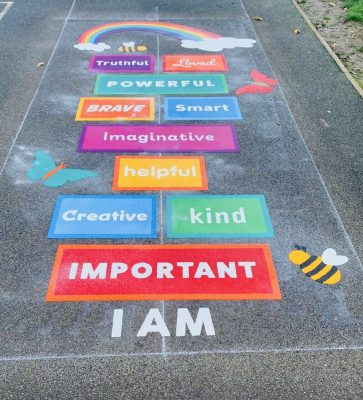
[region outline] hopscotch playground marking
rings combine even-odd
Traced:
[[[244,245],[164,245],[158,246],[129,246],[95,245],[59,246],[48,290],[47,301],[148,300],[222,300],[282,299],[268,244]],[[93,55],[89,62],[89,72],[97,73],[93,94],[100,96],[121,95],[151,95],[228,94],[229,90],[224,73],[229,71],[228,63],[224,55],[162,55],[163,74],[155,73],[155,55]],[[233,238],[273,237],[273,229],[265,197],[261,195],[214,196],[206,194],[190,196],[168,196],[166,201],[167,219],[166,237],[171,238]],[[108,201],[106,196],[78,196],[58,197],[48,237],[52,238],[155,237],[155,199],[140,196],[141,206],[146,206],[146,199],[154,204],[148,209],[137,207],[137,197],[112,196],[113,202]],[[78,151],[98,152],[127,150],[136,151],[180,151],[201,152],[200,142],[204,141],[204,151],[223,151],[223,146],[213,142],[218,141],[218,128],[212,125],[179,126],[163,125],[83,125]],[[139,156],[116,156],[112,188],[114,191],[191,190],[208,190],[206,167],[203,156]],[[115,33],[130,30],[144,30],[175,37],[181,40],[181,47],[213,52],[236,47],[253,47],[255,40],[222,37],[213,33],[172,23],[149,21],[124,21],[97,26],[83,33],[75,47],[80,50],[102,52],[112,48],[99,40]],[[155,97],[82,97],[76,115],[76,121],[154,121]],[[236,97],[184,97],[164,97],[164,120],[243,120]],[[252,80],[235,91],[236,95],[272,92],[277,81],[254,69],[250,75]],[[167,332],[162,317],[155,308],[154,314],[146,317],[145,337],[149,332]],[[233,125],[225,125],[224,151],[240,151]],[[319,274],[319,282],[330,279],[329,266],[318,263],[317,269],[308,269]],[[114,315],[113,332],[119,325],[121,337],[123,312]],[[199,325],[207,328],[212,322],[209,314]],[[198,315],[195,322],[186,323],[191,332],[193,324],[198,324]],[[304,267],[311,264],[303,256]],[[134,260],[132,256],[134,251],[139,256]],[[97,249],[97,257],[90,256]]]
[[[115,153],[113,170],[108,171],[113,193],[57,195],[47,238],[59,241],[65,239],[68,244],[60,244],[56,253],[46,297],[47,302],[178,300],[208,300],[208,306],[213,301],[282,301],[282,296],[270,246],[263,241],[274,237],[273,221],[269,211],[269,198],[262,193],[208,194],[208,164],[203,153],[220,153],[221,158],[241,151],[234,123],[241,123],[248,115],[242,114],[236,95],[269,96],[277,84],[274,79],[256,70],[249,71],[239,82],[241,87],[228,88],[228,57],[214,53],[226,49],[244,48],[247,52],[257,42],[253,39],[225,37],[196,28],[166,22],[150,21],[124,21],[99,25],[83,33],[74,48],[91,54],[83,72],[94,78],[94,92],[82,94],[74,118],[79,123],[80,138],[77,151],[81,153]],[[141,338],[157,332],[161,337],[175,336],[218,336],[210,309],[204,306],[190,312],[188,308],[177,308],[175,332],[166,325],[163,302],[162,309],[150,308],[136,335]],[[180,41],[181,50],[193,49],[193,54],[131,54],[139,51],[133,42],[123,43],[123,54],[103,54],[118,51],[106,43],[108,36],[117,33],[138,30],[171,36]],[[57,187],[67,183],[67,187],[86,177],[90,189],[95,175],[92,171],[70,168],[63,163],[57,165],[46,152],[39,150],[28,173],[29,180],[41,182],[47,187]],[[312,281],[327,284],[338,281],[337,268],[325,258],[303,253],[295,253],[290,258]],[[292,348],[269,350],[213,350],[169,353],[163,341],[163,353],[141,353],[147,355],[157,355],[297,351]],[[107,336],[115,340],[122,338],[124,314],[121,306],[115,309]],[[106,244],[99,240],[90,244],[80,239],[133,239],[133,244]],[[165,239],[191,239],[192,243],[164,243],[164,225],[158,231],[157,220],[165,224]],[[159,123],[155,123],[155,96],[164,96],[159,112]],[[139,239],[158,239],[161,245],[134,244]],[[330,249],[330,262],[338,263],[345,260]],[[142,154],[133,155],[117,154],[124,153],[159,153],[155,156]],[[165,121],[176,121],[176,125],[160,122],[161,111]],[[188,155],[161,155],[161,153],[197,153]],[[172,191],[163,202],[162,192]],[[79,239],[76,244],[69,244],[70,239]],[[206,238],[209,244],[196,243]],[[159,200],[153,191],[161,192]],[[306,347],[308,352],[320,350]],[[162,59],[162,71],[158,71],[160,63]],[[179,194],[180,190],[193,193]]]
[[[254,299],[279,300],[281,296],[276,274],[268,244],[164,245],[157,246],[125,246],[99,245],[59,246],[47,296],[47,301],[148,300],[250,300]],[[94,91],[96,96],[125,95],[184,95],[164,98],[164,120],[243,120],[236,97],[183,97],[189,94],[228,94],[229,90],[225,74],[209,72],[228,72],[228,62],[223,55],[187,55],[162,55],[163,74],[155,73],[155,55],[93,55],[89,62],[89,71],[97,74]],[[180,199],[176,196],[167,199],[168,222],[167,237],[194,237],[202,238],[215,237],[270,237],[274,234],[264,196],[198,196]],[[233,125],[161,125],[84,125],[78,151],[118,151],[123,148],[135,151],[177,151],[236,152],[240,150]],[[58,197],[48,237],[53,238],[120,237],[134,228],[144,237],[155,234],[144,223],[151,220],[152,209],[134,208],[137,197],[128,201],[127,196],[112,196],[118,205],[109,206],[106,196],[79,196]],[[206,166],[203,156],[139,156],[116,156],[112,189],[116,191],[163,190],[208,190]],[[110,49],[109,45],[100,41],[111,34],[127,30],[144,30],[175,37],[181,40],[181,47],[213,52],[240,47],[251,48],[256,40],[223,37],[200,29],[165,22],[145,21],[126,21],[106,24],[92,28],[82,34],[75,49],[100,52]],[[75,121],[123,121],[154,120],[154,97],[84,97],[80,99]],[[194,321],[187,310],[178,333],[188,330],[194,335],[200,335],[203,325],[207,334],[216,335],[209,309],[200,308]],[[156,308],[144,321],[141,337],[150,332],[158,332],[163,336],[169,335],[162,316]],[[121,337],[123,312],[114,314],[112,337]],[[97,258],[90,257],[96,249]],[[119,326],[120,334],[113,334]],[[138,237],[130,232],[128,237]]]

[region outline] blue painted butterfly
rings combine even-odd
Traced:
[[[42,178],[44,186],[51,187],[58,187],[62,186],[68,182],[74,182],[86,178],[97,177],[96,173],[88,170],[78,169],[66,169],[69,164],[63,163],[56,165],[56,164],[49,154],[39,150],[35,154],[35,158],[30,169],[27,174],[28,179],[32,181],[36,181]]]

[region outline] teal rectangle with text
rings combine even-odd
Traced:
[[[228,93],[228,87],[224,74],[158,74],[152,75],[148,74],[122,75],[101,74],[97,76],[94,94],[101,95],[128,95],[133,94],[137,95],[160,94],[160,95],[167,94],[217,94]]]

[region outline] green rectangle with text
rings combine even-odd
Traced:
[[[169,195],[167,198],[167,237],[171,238],[236,237],[273,237],[274,234],[264,195],[200,195],[196,196],[192,195],[179,196]]]

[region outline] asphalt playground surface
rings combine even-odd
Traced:
[[[163,1],[154,0],[118,1],[35,1],[15,0],[1,18],[7,2],[0,2],[0,195],[1,201],[0,218],[0,399],[160,399],[361,399],[363,395],[362,336],[363,248],[362,239],[362,129],[363,101],[318,40],[289,0]],[[209,188],[207,194],[262,194],[266,197],[275,233],[272,239],[168,239],[165,232],[165,192],[159,192],[158,239],[106,240],[62,240],[61,243],[128,243],[132,244],[235,243],[269,243],[282,295],[282,301],[154,301],[46,303],[45,296],[57,246],[61,241],[48,239],[47,234],[56,198],[60,194],[110,194],[115,153],[76,153],[82,123],[74,121],[79,97],[92,96],[95,76],[87,72],[90,53],[72,48],[82,33],[95,25],[122,20],[166,21],[200,28],[226,37],[249,38],[257,41],[254,47],[223,50],[230,68],[226,76],[231,96],[244,82],[240,80],[254,68],[279,81],[272,93],[238,97],[244,120],[234,122],[241,147],[240,153],[205,153]],[[319,255],[329,246],[350,260],[340,267],[343,278],[339,285],[328,287],[309,280],[287,258],[296,243],[308,247],[310,254]],[[53,189],[29,181],[25,176],[38,149],[48,151],[55,159],[98,172],[95,181],[81,181]],[[161,72],[160,56],[164,54],[212,54],[180,47],[177,39],[156,34],[136,31],[112,36],[106,41],[115,49],[124,41],[146,45],[149,53],[157,56],[156,72]],[[200,306],[210,308],[216,336],[174,336],[176,309],[186,306],[194,316]],[[137,338],[136,333],[150,308],[160,309],[172,336],[162,338],[158,333]],[[115,308],[123,308],[125,316],[122,338],[111,338],[112,315]],[[155,122],[164,123],[161,96],[156,95]],[[296,27],[302,31],[298,36],[293,33]],[[263,21],[254,21],[254,16],[262,17]]]

